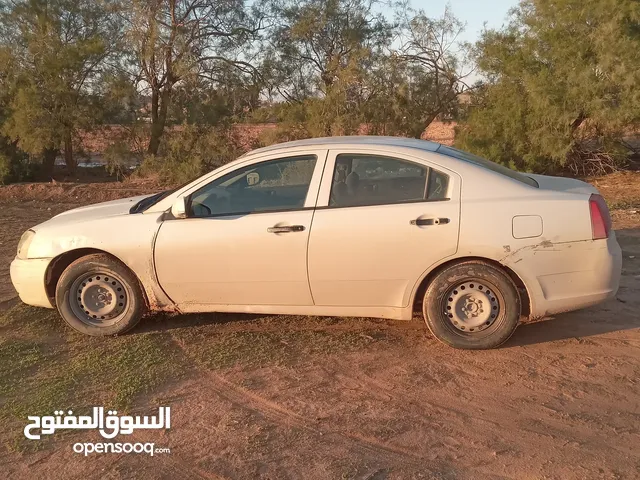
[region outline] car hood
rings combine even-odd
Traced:
[[[49,220],[40,224],[32,229],[36,231],[40,228],[82,222],[115,216],[129,214],[131,207],[141,200],[151,195],[143,195],[132,197],[111,201],[99,203],[66,211],[60,214],[55,216]]]
[[[537,181],[539,185],[539,188],[549,190],[559,191],[571,193],[594,194],[599,194],[598,190],[593,185],[576,179],[560,177],[532,174],[526,174],[531,178]]]

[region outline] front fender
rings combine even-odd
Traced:
[[[129,267],[141,282],[152,310],[172,308],[174,304],[164,293],[157,280],[153,256],[154,241],[162,221],[162,214],[128,214],[78,222],[66,225],[62,223],[49,225],[45,224],[38,228],[29,248],[28,255],[29,259],[44,258],[63,259],[68,256],[74,259],[74,253],[86,249],[92,252],[103,252],[113,256]]]

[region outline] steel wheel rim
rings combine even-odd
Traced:
[[[72,284],[69,295],[69,306],[77,318],[87,325],[104,327],[116,324],[126,313],[129,303],[129,297],[123,280],[117,275],[110,272],[94,272],[81,275]]]
[[[482,281],[474,280],[467,280],[456,285],[448,290],[444,300],[444,314],[453,328],[460,332],[469,333],[481,332],[491,327],[499,317],[501,311],[500,302],[501,297],[494,287]]]

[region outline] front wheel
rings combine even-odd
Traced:
[[[488,349],[497,347],[509,339],[517,327],[521,313],[520,297],[516,287],[511,279],[505,272],[489,263],[480,261],[465,261],[451,266],[438,273],[429,285],[425,293],[423,304],[423,312],[426,324],[435,337],[444,343],[455,348],[466,349]]]
[[[145,302],[140,285],[136,277],[124,264],[105,254],[93,254],[81,258],[71,263],[63,272],[56,286],[56,305],[63,319],[73,328],[82,333],[93,336],[104,336],[120,334],[134,327],[140,320],[145,310]]]

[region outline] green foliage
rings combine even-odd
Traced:
[[[336,0],[328,1],[307,0],[285,3],[275,13],[285,21],[275,32],[274,46],[270,52],[267,73],[271,74],[277,93],[289,101],[275,113],[279,127],[265,134],[264,143],[287,139],[364,133],[420,137],[428,125],[437,117],[450,117],[455,114],[459,95],[468,88],[464,82],[465,73],[461,72],[453,46],[463,27],[448,9],[441,18],[431,19],[422,11],[414,11],[402,4],[398,10],[398,24],[392,24],[376,12],[377,3],[373,0]]]
[[[143,105],[143,100],[137,90],[136,86],[127,73],[122,71],[118,72],[107,72],[102,78],[103,88],[101,104],[104,106],[100,120],[107,124],[129,125],[135,124],[138,119],[138,112]]]
[[[107,122],[137,130],[143,125],[146,156],[139,174],[157,174],[167,183],[183,182],[233,158],[241,150],[230,126],[248,119],[278,122],[277,128],[266,130],[260,141],[265,144],[310,137],[358,134],[421,136],[434,119],[461,119],[456,138],[459,147],[524,170],[549,173],[568,168],[576,174],[594,173],[623,164],[629,152],[621,140],[640,124],[640,3],[633,0],[523,0],[512,14],[510,24],[500,31],[487,31],[473,49],[459,41],[463,26],[447,8],[441,17],[431,17],[421,10],[413,10],[405,0],[396,5],[393,18],[383,15],[380,0],[261,0],[257,2],[201,0],[151,1],[145,0],[18,0],[0,3],[0,134],[8,138],[0,147],[0,182],[19,180],[35,173],[35,163],[44,163],[39,169],[49,179],[55,158],[64,151],[64,158],[74,163],[72,151],[80,146],[81,134]],[[121,179],[143,158],[126,135],[106,150],[107,171]],[[470,87],[466,80],[476,64],[484,83]],[[459,100],[470,92],[469,106]]]
[[[29,162],[29,158],[26,154],[16,147],[15,143],[10,142],[4,137],[0,136],[0,185],[7,184],[11,182],[33,180],[38,172],[38,166]]]
[[[115,176],[118,181],[122,180],[133,172],[135,168],[139,166],[143,158],[143,154],[148,138],[148,126],[141,122],[137,122],[133,120],[129,120],[127,125],[116,129],[116,135],[114,140],[105,148],[103,157],[105,172],[112,176]],[[105,134],[111,130],[105,129]]]
[[[275,114],[282,125],[274,132],[269,132],[265,141],[357,133],[362,121],[363,105],[369,97],[365,79],[391,38],[392,27],[383,16],[373,11],[374,2],[370,0],[306,0],[301,2],[287,1],[275,5],[274,15],[283,20],[273,33],[273,46],[268,49],[265,73],[268,77],[274,93],[288,100]]]
[[[465,89],[451,45],[462,27],[448,10],[442,18],[431,19],[424,13],[400,5],[394,23],[381,13],[379,0],[263,0],[249,4],[234,0],[228,2],[179,0],[165,2],[106,0],[18,0],[0,3],[0,132],[29,157],[29,162],[3,160],[3,181],[19,178],[14,168],[41,162],[42,177],[51,179],[55,159],[63,153],[70,171],[75,167],[74,149],[82,148],[83,133],[109,122],[133,128],[143,125],[151,127],[145,136],[147,154],[142,171],[157,171],[168,183],[196,175],[214,163],[203,146],[211,134],[197,140],[181,134],[178,142],[173,125],[213,126],[221,135],[212,152],[225,159],[238,143],[229,139],[229,125],[243,121],[257,110],[281,124],[264,135],[264,143],[307,137],[367,133],[419,136],[435,117],[455,114],[458,95]],[[128,174],[130,164],[139,162],[129,139],[124,138],[104,151],[107,171],[120,178]],[[173,138],[162,140],[167,129]],[[266,99],[272,107],[260,109]],[[178,158],[193,153],[194,159]]]
[[[192,124],[221,126],[243,119],[245,112],[251,111],[259,105],[260,87],[251,77],[239,74],[233,70],[224,71],[224,78],[215,86],[206,81],[199,79],[187,79],[175,87],[172,97],[170,116],[172,122]]]
[[[2,126],[2,132],[17,144],[19,148],[33,155],[44,155],[50,170],[57,152],[66,141],[70,150],[77,128],[89,128],[94,123],[99,110],[100,76],[104,68],[106,59],[115,41],[115,35],[109,1],[95,2],[88,0],[21,0],[4,6],[0,13],[0,45],[4,50],[5,61],[0,68],[0,77],[9,96],[6,106],[7,114]]]
[[[12,163],[10,158],[6,154],[0,153],[0,185],[4,184],[9,183],[12,173]]]
[[[324,95],[336,83],[348,84],[353,79],[351,75],[359,70],[359,78],[373,60],[389,42],[393,33],[392,27],[382,15],[374,11],[376,0],[308,0],[298,1],[290,0],[275,4],[274,15],[282,20],[273,33],[275,47],[268,52],[272,73],[277,81],[276,89],[288,99],[302,100],[319,92]]]
[[[209,171],[233,160],[243,153],[238,140],[231,129],[223,128],[201,127],[185,125],[172,131],[164,137],[160,150],[160,154],[156,156],[147,154],[136,174],[143,177],[157,175],[165,184],[176,185],[188,182]]]
[[[551,172],[568,168],[575,174],[597,173],[621,165],[628,152],[621,143],[622,138],[640,124],[640,19],[640,3],[634,0],[524,0],[513,13],[510,25],[503,30],[486,32],[477,46],[476,59],[478,65],[489,81],[473,95],[471,108],[457,132],[456,143],[462,148],[502,163],[537,172]]]
[[[196,90],[212,92],[222,92],[236,80],[256,73],[256,67],[241,58],[252,54],[250,42],[259,29],[250,9],[246,8],[243,1],[234,0],[222,2],[214,0],[191,1],[187,0],[162,1],[134,0],[124,4],[124,28],[129,49],[128,58],[139,73],[137,77],[138,87],[150,96],[150,110],[151,132],[147,152],[152,155],[157,155],[165,128],[172,112],[180,120],[187,120],[194,115],[201,118],[211,114],[210,108],[176,109],[175,94],[186,99],[194,92],[190,87],[197,86]],[[220,107],[217,97],[211,106]],[[198,104],[188,103],[192,107]]]
[[[137,164],[139,156],[130,150],[129,146],[125,141],[120,140],[108,146],[104,154],[105,166],[106,172],[110,175],[115,176],[117,180],[122,180],[132,171],[128,168]]]
[[[379,117],[378,124],[383,125],[386,132],[420,138],[424,131],[436,118],[451,119],[457,116],[460,96],[470,89],[467,79],[473,71],[473,64],[465,58],[470,47],[466,43],[458,44],[464,26],[452,13],[448,6],[441,17],[430,18],[423,10],[415,11],[406,7],[398,13],[403,20],[397,41],[400,45],[396,54],[389,56],[383,64],[378,67],[376,87],[385,94],[379,95],[381,106],[376,105],[366,116],[375,119]],[[383,115],[376,115],[381,110]]]

